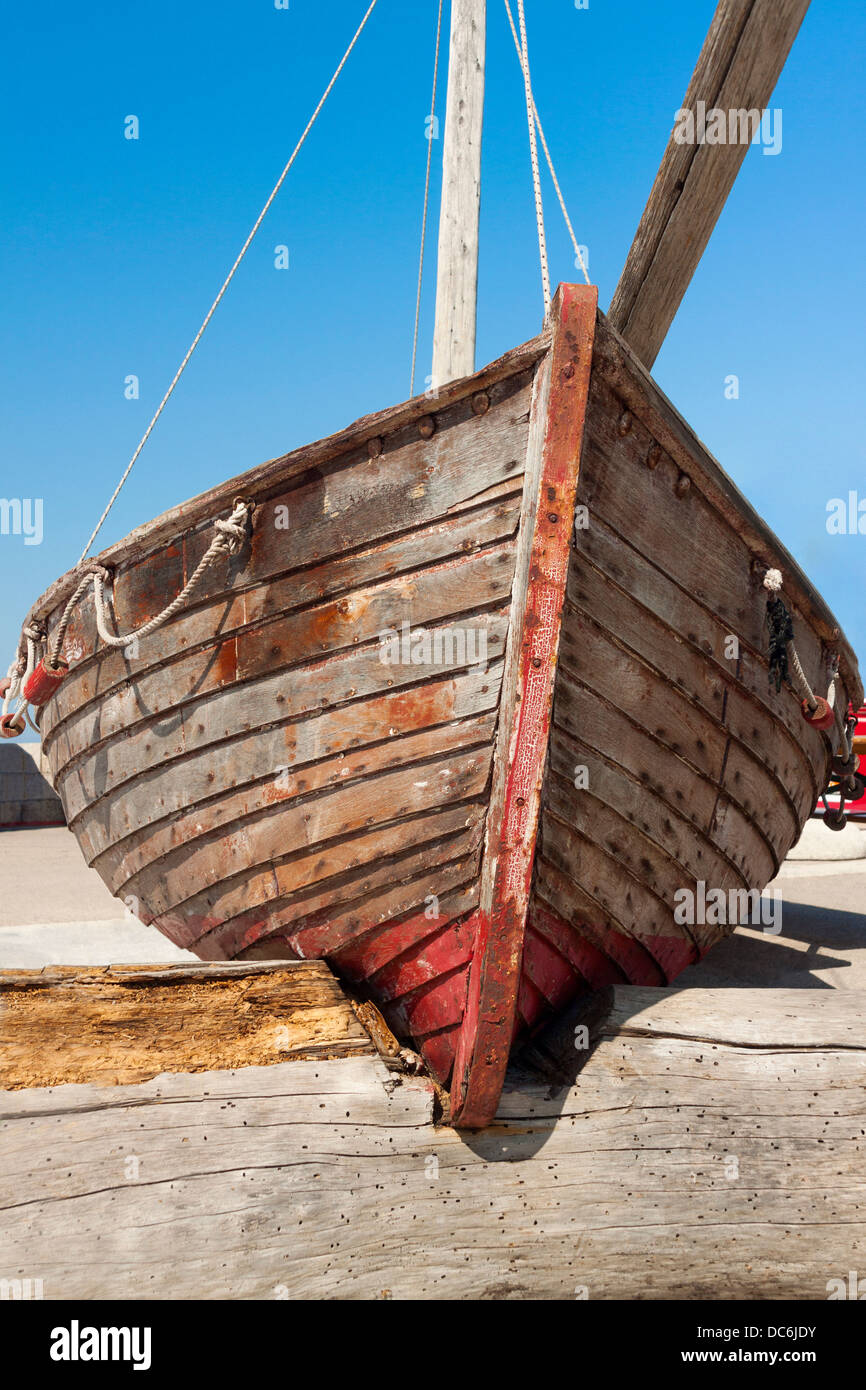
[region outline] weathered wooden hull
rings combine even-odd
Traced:
[[[818,596],[598,313],[593,291],[563,288],[543,337],[430,401],[414,401],[243,476],[144,528],[101,558],[114,566],[116,619],[123,632],[152,618],[180,589],[210,542],[212,524],[239,494],[256,504],[250,545],[240,557],[211,571],[189,608],[125,653],[100,649],[90,602],[84,602],[65,639],[72,672],[41,714],[53,778],[85,857],[136,914],[206,960],[323,957],[374,1000],[451,1091],[456,1122],[480,1126],[494,1113],[511,1044],[580,993],[607,983],[664,984],[729,931],[730,924],[678,926],[673,909],[678,890],[763,888],[798,835],[827,776],[831,741],[803,723],[794,694],[769,690],[760,573],[769,564],[783,569],[800,653],[817,677],[830,647],[840,654],[845,699],[863,699],[855,661]],[[33,610],[55,624],[75,577],[66,575]]]

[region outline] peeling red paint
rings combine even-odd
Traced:
[[[467,1007],[455,1060],[451,1092],[452,1121],[461,1126],[478,1129],[491,1122],[497,1108],[515,1028],[524,937],[534,859],[542,783],[549,736],[555,670],[571,542],[579,464],[588,398],[598,294],[594,288],[563,286],[553,309],[556,322],[550,360],[550,390],[535,522],[528,565],[529,581],[521,628],[516,703],[514,708],[503,813],[497,841],[487,852],[495,857],[490,911],[479,910],[477,946],[471,971]],[[553,511],[550,496],[562,499]]]

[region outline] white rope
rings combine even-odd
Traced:
[[[830,658],[829,685],[827,696],[827,701],[834,713],[834,732],[838,737],[838,747],[846,756],[846,760],[850,760],[853,752],[853,735],[849,733],[847,714],[847,709],[838,697],[840,686],[839,657],[835,654]]]
[[[410,379],[410,398],[414,393],[414,388],[422,295],[423,276],[429,203],[429,199],[438,78],[441,42],[441,31],[444,0],[439,0],[434,64],[433,85],[430,111],[431,127],[429,131],[422,224],[413,344]]]
[[[174,390],[273,202],[296,159],[355,46],[378,0],[372,0],[363,19],[294,150],[259,215],[166,392],[85,547],[78,564],[83,562],[103,525]]]
[[[43,655],[45,648],[44,631],[35,624],[24,629],[22,633],[23,641],[26,645],[26,659],[18,658],[11,664],[7,673],[9,684],[2,701],[2,716],[12,715],[13,719],[22,718],[37,734],[41,733],[29,715],[28,701],[23,697],[23,690],[30,676]],[[16,709],[10,711],[10,705],[17,701]]]
[[[0,712],[4,717],[9,711],[9,707],[12,701],[17,698],[18,688],[18,661],[12,663],[8,669],[6,679],[8,683],[6,690],[3,697],[2,708]]]
[[[788,657],[793,671],[794,683],[798,688],[801,695],[809,706],[810,710],[814,711],[817,706],[817,700],[805,674],[794,641],[789,641],[786,648]]]
[[[49,663],[56,668],[71,615],[84,592],[93,582],[97,630],[102,641],[111,648],[122,648],[137,640],[141,640],[169,621],[183,607],[207,571],[222,554],[237,554],[245,541],[252,504],[238,500],[228,521],[218,520],[214,523],[217,534],[188,582],[171,603],[158,615],[138,629],[123,635],[112,633],[109,628],[105,587],[108,580],[108,572],[96,566],[79,584],[67,604],[51,643]]]
[[[100,639],[110,648],[122,648],[149,635],[171,619],[187,601],[206,572],[222,554],[237,554],[242,548],[248,534],[253,504],[238,498],[231,516],[226,520],[215,520],[216,535],[187,584],[163,612],[135,631],[120,636],[109,630],[105,585],[111,581],[109,571],[95,564],[88,566],[68,601],[49,645],[43,629],[35,625],[24,629],[22,635],[27,653],[25,661],[20,657],[10,666],[8,674],[10,685],[3,698],[2,715],[6,716],[13,701],[20,701],[12,713],[14,718],[22,717],[39,736],[42,732],[30,716],[29,703],[24,693],[28,678],[43,657],[48,668],[59,669],[60,655],[71,618],[79,602],[89,587],[93,584],[97,628]]]
[[[534,98],[532,92],[525,18],[524,0],[517,0],[521,42],[520,60],[523,73],[526,99],[528,126],[537,222],[545,316],[549,313],[551,301],[550,281],[547,254],[542,194],[541,189],[536,135]]]
[[[577,240],[555,169],[535,101],[533,95],[532,104],[534,118],[562,213],[574,248],[576,261],[580,267],[587,284],[592,284],[581,246]],[[518,59],[522,67],[522,52],[509,1],[505,0],[505,5]]]

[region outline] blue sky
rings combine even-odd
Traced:
[[[0,496],[44,498],[44,541],[38,546],[0,534],[0,660],[5,669],[28,603],[75,560],[366,7],[364,0],[291,0],[287,11],[266,0],[158,0],[134,6],[43,2],[7,9],[0,103],[2,215],[0,349]],[[814,0],[771,104],[783,110],[783,151],[774,158],[753,147],[654,370],[659,383],[825,594],[858,650],[866,655],[866,535],[827,535],[826,502],[855,490],[864,501],[864,163],[866,8],[846,0]],[[216,482],[407,397],[436,0],[382,1],[112,515],[103,543]],[[594,0],[579,12],[571,0],[526,0],[536,97],[576,229],[607,308],[713,11],[712,0]],[[542,312],[522,83],[501,0],[490,0],[478,349],[479,365],[535,334]],[[548,181],[544,182],[552,280],[581,279]],[[430,370],[433,274],[426,282],[418,381]],[[435,253],[440,143],[435,150],[430,251]],[[290,247],[290,270],[274,269],[274,247]],[[139,117],[140,140],[124,140],[124,118]],[[725,377],[740,377],[740,399],[725,399]],[[140,378],[140,399],[123,396],[129,374]]]

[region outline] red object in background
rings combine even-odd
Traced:
[[[858,710],[858,721],[854,739],[866,739],[866,704]],[[857,815],[866,816],[866,794],[857,801],[846,805],[846,812]],[[866,772],[866,750],[860,756],[860,772]]]
[[[861,798],[854,802],[845,801],[845,811],[846,815],[866,818],[866,793]],[[866,739],[866,704],[858,710],[855,738],[858,742]],[[859,754],[859,772],[866,774],[866,747]],[[839,804],[838,796],[829,796],[825,799],[829,808],[837,808]],[[815,812],[819,816],[823,814],[823,805],[819,802]],[[855,756],[857,756],[857,742],[855,742]]]

